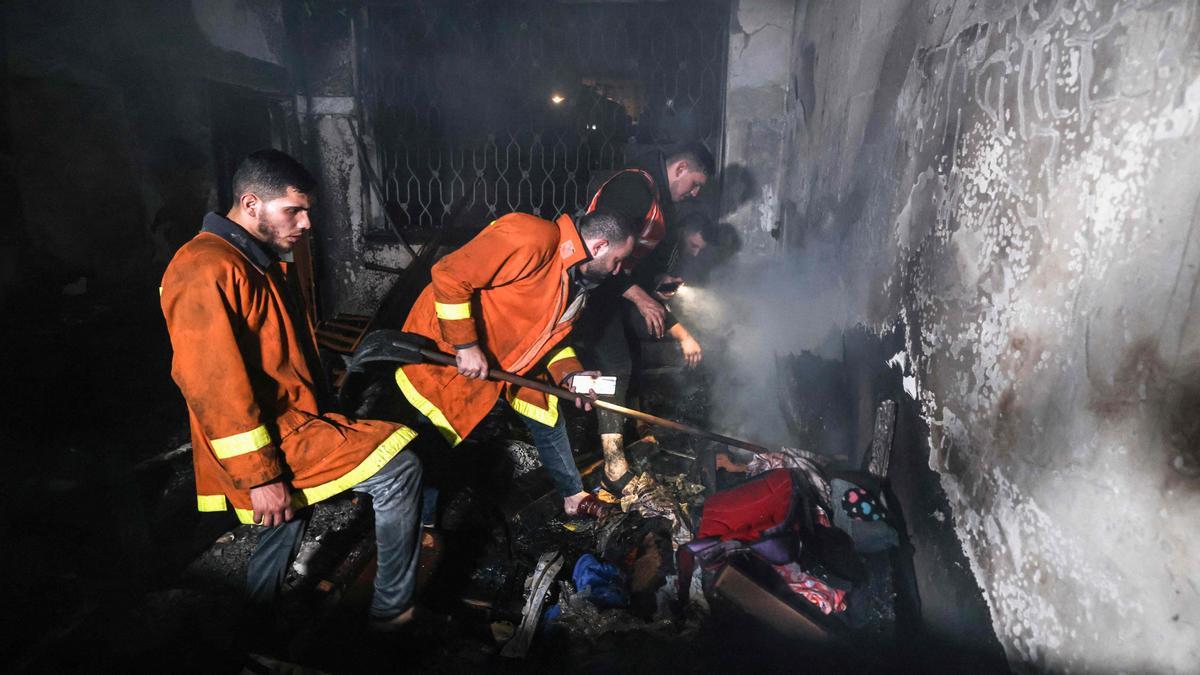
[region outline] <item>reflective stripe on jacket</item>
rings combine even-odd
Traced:
[[[287,285],[284,265],[239,231],[237,224],[210,213],[204,230],[177,252],[162,278],[161,303],[173,349],[172,376],[182,392],[189,408],[199,509],[208,511],[225,509],[228,499],[245,523],[249,518],[249,489],[282,477],[290,484],[297,507],[317,502],[370,477],[410,441],[414,433],[400,425],[376,421],[352,421],[340,415],[323,413],[318,397],[316,347],[310,322]]]
[[[513,213],[496,220],[465,245],[442,259],[431,269],[432,280],[414,304],[403,329],[433,339],[441,351],[454,353],[455,347],[478,343],[494,367],[524,375],[544,364],[554,382],[583,368],[572,351],[561,346],[578,314],[564,318],[570,287],[568,269],[591,258],[572,220],[564,214],[555,223],[531,215]],[[398,367],[395,380],[407,399],[435,425],[450,444],[455,446],[485,417],[501,394],[520,412],[540,421],[557,419],[557,405],[540,393],[461,376],[454,367],[434,364],[414,364]]]
[[[652,199],[651,205],[647,211],[641,218],[641,226],[632,255],[631,264],[626,267],[632,268],[636,263],[649,255],[663,239],[666,235],[665,215],[659,202],[659,193],[658,188],[651,174],[645,170],[632,168],[619,171],[605,181],[596,191],[587,209],[587,214],[595,211],[606,186],[613,180],[623,174],[632,173],[639,174],[647,181]]]

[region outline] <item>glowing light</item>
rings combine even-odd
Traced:
[[[555,105],[560,105],[565,102],[566,98],[560,94],[556,93],[550,97],[551,102]]]

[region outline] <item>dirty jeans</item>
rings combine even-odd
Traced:
[[[420,544],[419,521],[422,471],[420,461],[412,451],[402,451],[371,477],[354,486],[352,490],[369,494],[372,498],[375,520],[378,566],[370,615],[375,618],[387,619],[406,611],[412,604]],[[247,592],[252,602],[263,605],[272,602],[285,575],[288,564],[297,551],[305,529],[305,518],[298,517],[288,523],[264,529],[249,563],[247,574]]]
[[[552,427],[522,415],[518,415],[524,421],[530,432],[540,459],[560,495],[565,498],[583,491],[582,481],[575,463],[563,416],[560,411],[556,425]]]

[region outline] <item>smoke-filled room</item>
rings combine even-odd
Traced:
[[[1200,305],[1200,0],[8,0],[0,14],[0,321],[9,367],[2,441],[4,672],[292,673],[1197,673],[1200,654]]]

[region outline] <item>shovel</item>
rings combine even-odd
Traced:
[[[426,346],[431,342],[423,336],[394,330],[381,329],[373,331],[364,337],[351,357],[346,358],[347,372],[362,372],[366,363],[387,362],[416,363],[428,362],[456,367],[457,363],[454,356]],[[490,369],[488,378],[529,388],[567,400],[586,399],[594,406],[654,425],[760,454],[772,452],[766,447],[699,428],[598,399],[591,399],[578,393],[498,369]]]

